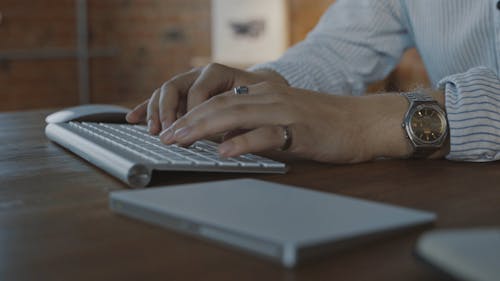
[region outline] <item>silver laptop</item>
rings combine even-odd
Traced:
[[[251,179],[221,181],[153,188],[142,190],[118,191],[110,193],[110,207],[114,212],[188,234],[220,242],[276,261],[287,267],[292,267],[303,261],[326,254],[337,249],[387,233],[433,222],[437,216],[432,213],[363,200],[354,198]]]

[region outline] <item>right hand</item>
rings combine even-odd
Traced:
[[[180,74],[167,81],[159,88],[155,90],[151,97],[133,109],[126,117],[127,121],[134,124],[142,122],[146,122],[150,133],[155,135],[170,127],[172,123],[189,111],[211,97],[230,90],[234,87],[253,84],[265,81],[276,82],[287,84],[285,79],[275,72],[271,71],[258,71],[254,72],[246,71],[230,67],[215,63],[213,63],[201,68],[196,68],[188,72]]]

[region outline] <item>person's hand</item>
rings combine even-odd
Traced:
[[[272,81],[286,84],[286,81],[277,73],[270,71],[265,71],[251,72],[237,69],[214,63],[202,68],[197,68],[185,73],[178,75],[167,81],[159,88],[155,90],[151,97],[139,105],[127,115],[126,119],[130,123],[137,123],[144,122],[148,124],[150,134],[157,134],[161,131],[169,127],[175,120],[206,100],[213,96],[231,89],[238,86],[256,83],[263,81]]]
[[[197,140],[221,133],[242,130],[243,133],[223,142],[219,147],[219,151],[222,156],[227,157],[281,148],[284,143],[284,126],[287,126],[292,136],[292,143],[288,151],[299,156],[319,161],[337,163],[349,163],[366,161],[379,156],[400,157],[408,154],[410,148],[400,125],[407,106],[406,100],[398,95],[377,95],[358,97],[335,96],[293,88],[280,84],[265,82],[248,86],[250,92],[245,95],[236,95],[231,91],[215,96],[195,108],[179,119],[169,128],[161,133],[160,139],[167,144],[189,145]]]

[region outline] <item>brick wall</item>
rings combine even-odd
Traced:
[[[125,103],[132,104],[149,96],[152,90],[174,74],[190,69],[193,57],[210,57],[210,0],[88,0],[89,36],[89,47],[92,52],[105,54],[90,59],[90,87],[91,101],[99,103]],[[73,51],[76,45],[75,6],[74,0],[1,0],[0,5],[0,53],[12,50],[40,51],[46,50]],[[78,104],[77,63],[74,58],[67,57],[54,59],[0,59],[0,94],[2,99],[0,110],[10,110],[68,106]],[[315,24],[322,13],[333,0],[290,0],[291,44],[301,40]],[[392,76],[404,82],[406,73],[411,73],[413,80],[422,81],[421,69],[414,70],[412,57],[405,71],[398,71]],[[389,84],[398,87],[408,86],[400,82]],[[387,83],[381,83],[377,89],[384,88]],[[403,78],[397,75],[403,72]]]
[[[0,52],[10,50],[28,50],[51,49],[66,50],[72,48],[75,44],[75,22],[73,0],[56,0],[48,1],[35,0],[31,1],[3,0],[0,3],[0,11],[2,18],[0,25]],[[45,60],[34,60],[24,59],[22,60],[0,60],[0,110],[19,109],[70,105],[77,103],[76,78],[76,62],[71,59]]]
[[[108,1],[91,0],[89,5],[90,37],[90,45],[92,49],[103,48],[115,48],[119,52],[116,57],[104,59],[93,59],[91,65],[91,89],[93,101],[105,103],[123,99],[132,100],[142,99],[148,95],[165,80],[177,73],[190,69],[191,57],[208,57],[210,53],[210,1],[204,0],[168,0],[156,1],[152,0]]]

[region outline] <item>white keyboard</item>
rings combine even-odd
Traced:
[[[198,141],[189,147],[182,147],[175,145],[166,145],[160,142],[159,138],[148,133],[145,126],[137,125],[82,122],[71,122],[67,123],[48,124],[45,130],[47,137],[122,180],[133,187],[144,187],[151,181],[152,170],[167,171],[199,171],[222,172],[279,173],[285,173],[287,169],[286,164],[256,155],[250,154],[229,158],[220,158],[217,151],[217,144],[206,140]]]

